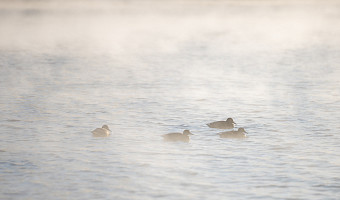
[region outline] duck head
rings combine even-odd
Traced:
[[[238,128],[238,132],[244,133],[248,133],[243,129],[245,128]]]
[[[184,130],[183,133],[183,135],[194,135],[188,130]]]
[[[111,133],[111,131],[108,126],[109,125],[103,125],[102,128],[110,131]]]
[[[232,118],[228,118],[226,121],[229,123],[231,123],[236,124],[233,120]]]

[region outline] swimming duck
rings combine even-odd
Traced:
[[[236,124],[233,120],[232,118],[229,118],[225,121],[218,121],[210,123],[207,124],[207,126],[211,128],[224,129],[230,129],[234,128],[234,124]]]
[[[188,130],[184,130],[183,133],[169,133],[162,136],[164,139],[164,141],[176,142],[178,141],[185,142],[189,142],[189,135],[194,135]]]
[[[221,139],[222,138],[243,138],[247,137],[245,133],[248,133],[243,129],[245,128],[238,128],[238,130],[236,131],[228,131],[219,133]]]
[[[96,129],[92,131],[93,136],[100,137],[105,137],[109,135],[110,135],[111,130],[109,128],[107,125],[103,125],[102,128],[96,128]]]

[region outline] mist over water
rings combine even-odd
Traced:
[[[23,1],[0,1],[0,199],[175,199],[340,199],[340,124],[340,36],[340,3],[336,1],[173,1],[77,1]],[[231,116],[239,127],[244,127],[249,137],[245,139],[219,138],[217,134],[222,131],[206,127],[207,123],[226,119]],[[163,143],[161,135],[171,132],[181,132],[188,128],[193,134],[189,143]],[[107,123],[112,131],[111,136],[104,138],[93,137],[91,131]]]

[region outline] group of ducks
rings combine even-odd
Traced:
[[[177,142],[179,141],[184,142],[189,142],[190,138],[189,139],[189,135],[194,135],[188,130],[184,130],[183,133],[170,133],[163,135],[162,136],[164,140],[164,141]],[[225,121],[219,121],[208,123],[207,126],[211,128],[222,129],[232,129],[235,127],[235,123],[236,124],[232,118],[229,118]],[[238,128],[237,132],[233,130],[231,131],[220,132],[219,134],[220,138],[243,138],[247,137],[246,133],[248,133],[243,129],[245,128]],[[93,136],[100,137],[105,137],[110,135],[111,131],[107,125],[103,125],[102,128],[96,128],[96,129],[92,131]]]

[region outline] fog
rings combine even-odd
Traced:
[[[178,0],[172,1],[138,0],[2,0],[0,6],[0,199],[113,199],[117,200],[164,199],[174,200],[207,199],[339,199],[340,149],[339,143],[340,93],[339,87],[340,31],[340,2],[335,0],[319,1],[292,1],[246,0],[241,1],[203,0]],[[220,129],[210,128],[205,124],[215,121],[225,120],[230,117],[237,123],[234,130],[244,127],[249,136],[241,139],[219,137]],[[187,129],[193,133],[187,142],[163,142],[162,135],[173,132],[182,132]],[[93,137],[91,131],[106,123],[113,132],[107,137]]]
[[[332,2],[327,4],[322,3],[318,6],[309,6],[316,4],[309,1],[277,1],[269,4],[265,1],[126,1],[46,1],[1,1],[0,6],[2,16],[0,20],[0,44],[2,50],[8,49],[13,50],[17,49],[28,50],[32,52],[61,51],[68,51],[78,54],[88,53],[111,54],[151,54],[155,52],[176,53],[187,47],[187,42],[217,54],[222,54],[228,52],[262,51],[268,49],[274,50],[288,48],[292,46],[302,46],[308,41],[324,43],[328,41],[318,41],[320,35],[327,34],[329,41],[339,40],[336,34],[339,30],[338,26],[334,26],[334,36],[330,31],[327,27],[334,22],[325,19],[332,15],[338,17],[338,13],[332,7]],[[290,13],[281,11],[288,8]],[[243,12],[246,8],[248,12]]]

